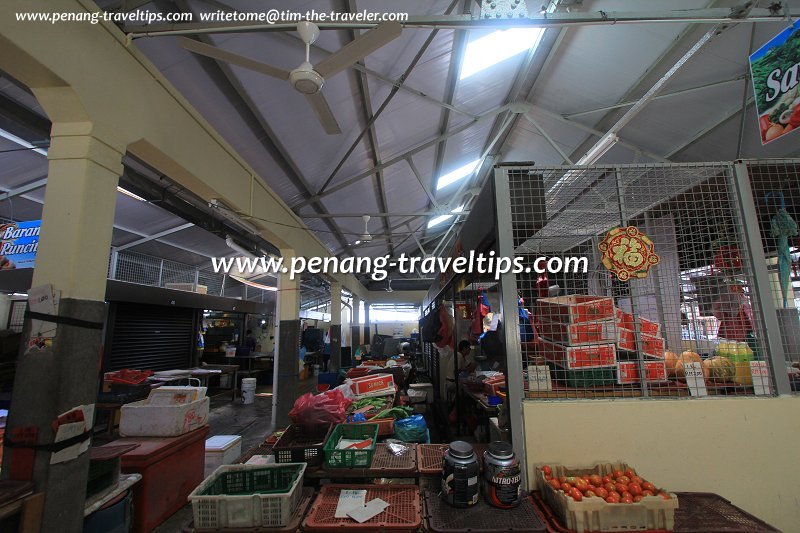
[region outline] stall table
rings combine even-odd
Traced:
[[[423,507],[422,512],[425,524],[425,530],[434,533],[446,533],[463,531],[491,533],[496,532],[547,533],[547,528],[544,522],[537,513],[533,503],[529,498],[524,498],[517,507],[507,510],[499,510],[491,506],[482,498],[475,506],[468,508],[454,508],[443,501],[438,492],[427,490],[422,493]]]
[[[387,444],[377,443],[371,466],[367,468],[353,468],[331,469],[323,466],[307,469],[305,475],[306,479],[354,479],[387,477],[404,478],[412,478],[418,476],[416,444],[405,444],[410,448],[403,456],[396,456],[391,453]]]

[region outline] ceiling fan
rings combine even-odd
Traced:
[[[388,281],[388,286],[385,290],[385,291],[390,293],[394,291],[393,290],[391,284],[392,281],[391,278]]]
[[[310,47],[319,36],[319,26],[304,20],[297,25],[297,32],[306,45],[305,61],[292,71],[287,71],[189,38],[181,38],[181,43],[184,48],[194,53],[216,59],[276,78],[290,81],[295,90],[305,95],[323,128],[327,134],[340,134],[341,130],[324,95],[320,92],[326,79],[348,68],[383,46],[400,36],[403,27],[397,22],[383,23],[366,32],[315,65],[310,64]]]
[[[364,214],[366,215],[361,215],[365,225],[364,232],[359,238],[360,242],[371,242],[373,238],[368,229],[368,224],[371,217],[372,216]]]

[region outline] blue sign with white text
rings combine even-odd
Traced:
[[[38,247],[41,221],[36,219],[35,221],[15,222],[0,225],[0,270],[5,270],[25,268],[33,268]]]

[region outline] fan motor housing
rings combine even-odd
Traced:
[[[305,94],[314,94],[320,91],[324,83],[324,78],[311,68],[304,68],[305,64],[291,72],[289,78],[294,88],[299,92]]]

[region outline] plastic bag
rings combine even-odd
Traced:
[[[408,442],[425,443],[428,438],[428,429],[424,418],[420,413],[407,418],[395,421],[394,426],[394,436],[398,439],[404,442]]]
[[[340,390],[334,389],[321,394],[315,395],[307,393],[298,398],[289,414],[293,422],[306,426],[312,426],[343,423],[346,418],[346,410],[353,401],[344,396]]]

